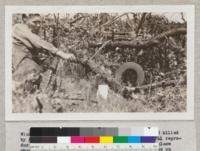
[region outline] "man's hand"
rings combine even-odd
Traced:
[[[76,57],[71,53],[66,53],[62,51],[59,51],[55,54],[57,55],[64,59],[71,61],[75,61],[76,59]]]

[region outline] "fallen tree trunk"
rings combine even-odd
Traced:
[[[145,48],[153,46],[159,44],[159,41],[166,37],[167,36],[172,36],[182,34],[186,34],[186,28],[175,28],[177,29],[173,29],[165,32],[148,40],[144,41],[133,40],[131,41],[117,41],[111,42],[105,47],[108,48],[114,48],[119,47],[123,48],[127,47],[132,48]],[[89,43],[89,47],[99,47],[103,44]]]
[[[89,60],[87,63],[87,64],[90,68],[91,70],[97,74],[98,74],[104,78],[110,87],[112,89],[116,92],[121,93],[123,89],[123,87],[120,82],[115,79],[111,74],[100,68],[101,67],[94,62],[95,61]]]
[[[124,88],[119,81],[118,81],[107,71],[101,68],[101,65],[99,65],[94,61],[90,59],[86,60],[85,60],[81,58],[78,58],[80,59],[74,62],[76,63],[80,63],[87,66],[95,73],[99,75],[104,79],[105,79],[111,89],[118,93],[121,93]],[[78,53],[74,51],[73,53],[77,56],[79,55]]]
[[[176,85],[177,81],[178,80],[163,81],[150,84],[140,86],[136,87],[130,87],[124,86],[109,73],[105,70],[101,69],[100,65],[96,64],[93,60],[88,60],[86,63],[84,60],[80,59],[79,63],[86,64],[94,73],[98,74],[103,78],[104,78],[111,89],[117,93],[119,93],[123,95],[124,92],[127,91],[131,92],[135,92],[135,90],[145,90],[151,88],[149,89],[154,89],[159,87],[174,86]],[[182,81],[178,84],[184,84],[185,82],[186,81]]]

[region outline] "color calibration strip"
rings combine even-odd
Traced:
[[[48,136],[50,137],[46,137],[42,136],[44,137],[30,137],[30,143],[73,143],[71,144],[78,143],[155,143],[157,137],[153,136],[78,136],[58,137],[54,137]]]
[[[126,128],[93,128],[95,127],[89,128],[49,128],[51,127],[39,128],[35,127],[30,129],[30,143],[31,151],[41,151],[61,149],[66,150],[74,150],[72,149],[81,150],[98,150],[113,149],[117,150],[126,149],[130,150],[137,149],[142,149],[145,151],[149,151],[146,149],[151,149],[157,151],[158,146],[157,141],[158,132],[158,128],[154,127],[147,127],[139,129],[131,128],[132,129]],[[138,130],[142,130],[139,133]]]

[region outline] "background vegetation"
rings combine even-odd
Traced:
[[[42,76],[42,82],[39,89],[30,90],[20,88],[13,91],[13,112],[182,112],[186,111],[186,20],[181,12],[182,21],[178,22],[171,21],[163,15],[148,13],[129,13],[121,14],[110,14],[106,13],[94,14],[86,14],[82,13],[72,14],[52,14],[42,15],[43,19],[40,35],[43,39],[52,43],[63,51],[73,53],[77,58],[77,62],[71,62],[65,61],[45,52],[37,54],[44,61],[42,66],[48,69]],[[107,101],[96,95],[98,84],[107,83],[111,85],[109,80],[105,78],[107,75],[115,79],[116,70],[125,62],[134,62],[140,64],[145,73],[145,79],[142,85],[137,87],[126,83],[120,83],[124,87],[132,87],[134,91],[127,90],[128,95],[124,95],[125,91],[121,93],[110,87]],[[22,23],[21,18],[22,14],[13,14],[13,24]],[[96,71],[87,64],[88,59],[95,64]],[[106,73],[103,77],[99,72],[99,70]]]

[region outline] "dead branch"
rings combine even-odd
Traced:
[[[170,30],[169,30],[165,32],[160,34],[160,35],[154,37],[153,40],[160,40],[166,37],[167,36],[173,36],[181,34],[186,34],[187,30],[186,32],[186,28],[178,28]]]
[[[123,16],[128,14],[129,13],[125,13],[123,14],[118,16],[111,21],[107,22],[100,26],[106,26],[110,25],[116,21],[118,19]]]
[[[81,16],[69,22],[70,26],[71,25],[75,23],[83,18],[87,17],[85,16]]]
[[[146,48],[159,43],[159,41],[153,40],[155,41],[151,40],[146,42],[142,42],[134,40],[130,41],[120,41],[110,42],[110,44],[105,47],[110,48],[114,48],[118,47],[125,48],[127,47],[132,48]],[[89,42],[89,47],[99,47],[103,44],[90,43]]]
[[[177,83],[177,80],[172,80],[168,81],[163,81],[150,84],[144,85],[136,88],[141,89],[149,89],[147,88],[151,87],[151,89],[161,87],[171,86],[175,86],[175,83]]]
[[[186,22],[186,20],[185,20],[183,12],[181,12],[181,19],[182,19],[185,24]]]
[[[139,31],[140,30],[145,19],[147,13],[143,13],[142,16],[141,20],[140,21],[136,30],[136,35],[138,35]]]
[[[127,20],[128,25],[130,26],[133,31],[134,31],[135,27],[135,26],[132,20],[130,19],[129,14],[126,14]]]
[[[153,46],[159,44],[159,40],[161,40],[167,36],[172,36],[182,34],[186,34],[186,28],[176,28],[178,29],[173,29],[160,34],[160,35],[155,36],[155,37],[148,40],[142,41],[133,40],[131,41],[119,41],[111,42],[105,47],[109,48],[113,48],[120,47],[125,48],[123,47],[136,48],[145,48]],[[89,46],[92,47],[99,47],[103,44],[89,43]]]
[[[37,107],[36,107],[39,113],[40,113],[44,112],[42,111],[43,109],[43,105],[38,97],[36,97]]]
[[[105,48],[108,43],[109,45],[110,40],[106,42],[95,52],[95,54],[89,59],[91,60],[97,56],[98,56],[98,55],[100,52],[101,51]]]
[[[150,88],[153,89],[160,87],[175,86],[177,85],[175,84],[179,82],[179,84],[183,84],[186,82],[182,80],[183,81],[171,80],[169,81],[163,81],[150,84],[145,85],[138,87],[124,87],[125,89],[131,92],[132,91],[133,92],[137,89],[142,90],[140,89],[145,90]]]

